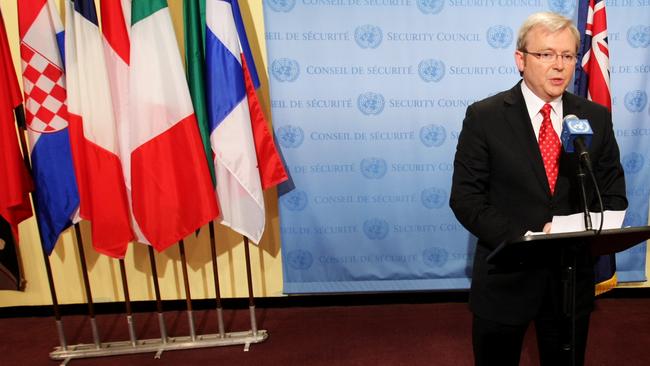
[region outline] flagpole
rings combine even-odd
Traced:
[[[257,337],[257,325],[255,313],[255,307],[253,291],[250,259],[249,246],[249,239],[247,236],[243,236],[244,240],[247,279],[249,298],[249,308],[251,324],[252,335]]]
[[[54,281],[50,261],[44,247],[41,244],[41,249],[43,256],[50,291],[54,316],[60,345],[62,350],[67,350],[67,343],[64,330]],[[24,161],[32,176],[33,174],[28,152],[27,143],[25,137],[25,132],[26,124],[23,106],[19,105],[14,110],[16,120],[19,130],[19,138]],[[35,211],[38,212],[39,208],[36,200],[32,199]],[[40,227],[38,220],[35,220],[39,232],[40,234]]]
[[[163,314],[162,306],[157,269],[155,261],[155,256],[152,245],[148,245],[148,250],[152,274],[155,293],[156,299],[156,305],[157,309],[159,326],[162,342],[164,344],[166,344],[168,339]],[[156,358],[160,358],[159,357],[158,353]]]
[[[88,309],[91,325],[94,344],[99,349],[101,345],[100,339],[95,317],[94,305],[92,295],[89,279],[88,272],[83,245],[83,240],[79,223],[75,223],[74,228],[77,241],[77,245],[79,252],[79,258],[82,269],[82,274],[87,301]]]
[[[215,297],[218,322],[219,336],[224,339],[225,335],[225,330],[223,318],[223,310],[221,300],[220,288],[218,274],[217,256],[216,247],[216,241],[215,234],[214,221],[210,221],[209,226],[211,250],[213,272],[215,291]]]
[[[196,341],[196,334],[194,324],[192,305],[188,274],[187,269],[187,264],[185,254],[184,242],[182,238],[179,242],[179,249],[181,260],[182,266],[182,270],[184,285],[185,292],[186,296],[187,312],[190,335],[192,341]]]
[[[136,345],[136,341],[137,341],[134,328],[134,323],[132,315],[132,311],[128,285],[127,276],[126,272],[124,259],[119,259],[120,270],[125,301],[125,304],[127,316],[127,320],[129,333],[131,344],[134,348]]]

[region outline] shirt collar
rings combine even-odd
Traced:
[[[533,121],[535,117],[540,111],[543,105],[547,103],[533,93],[533,92],[526,84],[524,79],[521,84],[522,93],[526,104],[529,115],[531,121]],[[562,100],[561,96],[549,102],[552,108],[552,113],[561,118],[558,114],[561,112]]]

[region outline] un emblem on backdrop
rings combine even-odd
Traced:
[[[294,190],[285,194],[280,198],[281,204],[287,209],[291,211],[303,211],[306,207],[308,203],[308,198],[306,192],[301,190]]]
[[[312,266],[313,262],[313,257],[311,253],[307,251],[299,249],[295,249],[286,254],[286,260],[288,265],[292,268],[296,270],[304,270],[308,269]]]
[[[423,256],[423,263],[429,267],[434,268],[438,268],[442,267],[447,263],[449,255],[447,251],[443,248],[435,247],[430,247],[432,248],[425,249],[422,254]]]
[[[626,93],[624,100],[625,106],[628,111],[635,113],[641,112],[645,107],[647,103],[647,93],[642,90],[634,90]]]
[[[447,194],[445,190],[433,187],[431,187],[426,189],[421,192],[421,201],[424,206],[429,209],[438,209],[443,207],[447,202]]]
[[[291,11],[294,7],[297,1],[293,0],[265,0],[265,2],[273,11],[278,12],[287,12]]]
[[[382,30],[378,26],[370,25],[369,24],[356,27],[355,32],[355,40],[357,44],[360,48],[367,49],[367,48],[374,49],[378,47],[381,43],[383,39],[383,35]]]
[[[568,18],[572,18],[575,10],[576,4],[575,0],[549,0],[548,2],[550,10],[554,12],[558,13]]]
[[[489,28],[487,32],[487,41],[490,46],[496,49],[502,48],[503,49],[509,47],[513,40],[513,32],[511,28],[503,25],[497,25]]]
[[[418,66],[418,72],[421,79],[426,82],[438,82],[444,77],[445,73],[445,65],[442,61],[434,59],[425,59],[420,62]]]
[[[281,58],[273,61],[271,65],[271,72],[275,79],[281,82],[292,82],[298,78],[300,71],[299,63],[295,60],[286,58]]]
[[[417,5],[420,11],[425,14],[437,14],[441,12],[444,6],[444,0],[418,0]]]
[[[644,164],[644,156],[637,152],[633,152],[626,155],[622,158],[622,165],[624,169],[625,173],[631,174],[635,174],[639,172],[643,168]]]
[[[363,225],[363,229],[364,233],[368,239],[373,240],[380,240],[385,239],[389,232],[389,226],[388,222],[382,219],[376,218],[372,218],[374,219],[369,219],[365,221]]]
[[[421,127],[419,135],[422,143],[427,147],[439,147],[445,142],[446,138],[446,130],[444,126],[435,124],[432,124]]]
[[[299,127],[290,125],[279,127],[276,131],[276,136],[281,146],[288,148],[297,148],[303,143],[304,139],[304,134],[303,130]]]
[[[357,107],[363,114],[368,115],[378,115],[383,111],[385,103],[385,99],[381,94],[372,92],[365,92],[367,93],[360,94],[357,99]]]
[[[363,176],[368,179],[380,179],[384,177],[387,171],[387,164],[385,160],[381,158],[369,157],[362,160],[360,164],[360,170]]]
[[[650,45],[650,26],[641,25],[637,25],[629,28],[627,34],[627,40],[631,47],[636,48],[648,48]]]

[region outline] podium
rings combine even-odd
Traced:
[[[538,262],[569,247],[588,246],[593,256],[597,256],[617,253],[650,239],[650,226],[642,226],[617,229],[602,230],[599,235],[596,230],[551,234],[523,236],[511,241],[504,242],[495,249],[487,258],[487,263],[509,267],[516,266],[521,266]]]
[[[503,243],[487,256],[487,262],[511,271],[515,271],[542,263],[547,263],[548,260],[561,258],[561,263],[563,274],[563,306],[567,320],[569,324],[570,334],[566,335],[569,340],[564,348],[567,352],[567,357],[571,357],[570,364],[575,366],[575,301],[576,271],[576,253],[587,248],[593,256],[612,254],[625,250],[650,238],[650,226],[642,226],[617,229],[603,230],[599,233],[595,230],[576,232],[523,236],[514,240]]]

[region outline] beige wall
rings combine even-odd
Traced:
[[[282,275],[276,191],[272,190],[265,193],[267,212],[267,228],[259,247],[251,246],[252,269],[255,295],[259,297],[282,296]],[[51,303],[36,224],[33,218],[20,225],[20,255],[27,284],[24,292],[0,291],[0,307],[31,305],[45,305]],[[244,247],[240,236],[227,228],[217,225],[216,235],[221,292],[223,297],[248,297],[244,261]],[[74,232],[70,229],[63,234],[50,258],[52,265],[59,302],[63,304],[85,302],[85,298]],[[95,253],[90,244],[89,226],[84,221],[81,226],[94,300],[98,302],[123,301],[118,262]],[[193,298],[214,298],[214,290],[208,231],[206,226],[197,238],[191,235],[185,242]],[[258,92],[266,115],[270,116],[267,72],[262,7],[262,0],[240,1],[246,27],[255,31],[256,36],[249,38],[262,80],[262,86]],[[132,300],[150,300],[154,299],[147,248],[140,244],[132,244],[125,258]],[[184,299],[182,276],[178,248],[174,246],[156,257],[163,299]],[[7,28],[16,70],[20,67],[17,56],[19,43],[17,25],[16,2],[2,0],[0,6]],[[179,48],[183,48],[182,25],[182,0],[170,0],[169,4],[179,42]],[[632,284],[627,286],[650,287],[646,284]]]

